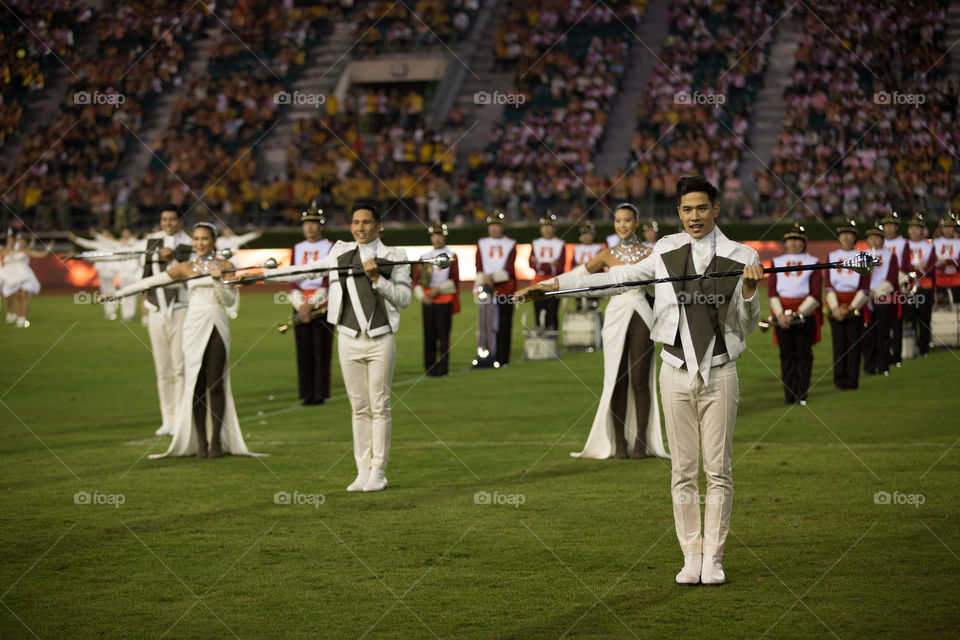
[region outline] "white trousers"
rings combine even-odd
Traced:
[[[170,318],[158,311],[150,311],[148,318],[148,328],[154,360],[163,425],[163,429],[172,430],[175,424],[176,412],[182,396],[184,384],[184,362],[182,350],[182,327],[187,310],[185,306],[173,310]]]
[[[100,282],[99,290],[102,295],[107,296],[111,296],[118,290],[115,281],[116,274],[112,272],[98,274]],[[109,319],[116,316],[118,304],[116,301],[109,301],[104,303],[104,308],[105,318]]]
[[[141,296],[137,295],[133,296],[127,296],[120,300],[120,304],[122,319],[125,322],[132,322],[135,318],[137,306]],[[117,276],[118,286],[122,288],[134,283],[140,279],[139,273],[121,270]]]
[[[660,373],[660,388],[672,464],[672,498],[677,537],[684,555],[704,554],[722,556],[729,527],[733,490],[731,463],[733,434],[739,399],[738,375],[734,361],[710,369],[710,383],[705,385],[699,374],[691,387],[688,372],[663,363]],[[706,479],[706,498],[701,500],[699,492],[700,451],[703,455],[703,468]],[[705,502],[702,536],[700,507]]]
[[[352,425],[355,461],[359,472],[374,467],[385,469],[388,461],[391,432],[391,414],[390,401],[392,380],[396,354],[394,337],[392,332],[372,339],[364,334],[354,337],[338,331],[338,354],[345,386],[352,407]]]

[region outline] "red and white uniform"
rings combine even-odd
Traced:
[[[908,241],[907,246],[907,264],[904,270],[915,272],[918,279],[918,288],[925,289],[932,289],[934,286],[934,279],[937,258],[934,249],[933,243],[927,240],[919,241]]]
[[[895,253],[899,267],[899,272],[904,272],[908,270],[907,267],[908,262],[906,256],[907,240],[904,238],[899,236],[893,239],[884,239],[883,248],[892,249]]]
[[[476,257],[476,267],[478,278],[482,275],[489,275],[493,279],[496,295],[508,295],[515,292],[517,284],[515,272],[515,264],[517,255],[516,241],[508,237],[497,238],[488,237],[479,239]]]
[[[831,310],[836,310],[840,305],[845,305],[853,309],[860,309],[867,301],[870,282],[870,276],[866,274],[861,274],[851,269],[841,268],[833,268],[828,271],[828,276],[825,287],[827,301]],[[839,249],[829,253],[829,262],[837,262],[856,257],[860,251]]]
[[[566,261],[565,242],[559,238],[548,239],[540,237],[532,241],[531,253],[529,260],[529,265],[536,273],[531,283],[535,284],[551,278],[563,273]]]
[[[875,304],[892,304],[895,300],[891,295],[898,287],[899,262],[895,251],[891,248],[885,246],[878,249],[868,249],[867,253],[873,258],[881,260],[881,264],[874,267],[870,277],[870,299],[867,304],[868,309],[872,310]]]
[[[772,311],[775,315],[788,310],[808,316],[812,313],[817,317],[816,329],[813,342],[820,342],[820,327],[822,323],[821,304],[822,272],[817,270],[770,273],[767,278],[768,294]],[[783,254],[772,259],[772,267],[790,267],[817,264],[817,258],[808,254]],[[776,333],[773,338],[776,344]]]
[[[612,247],[619,244],[620,240],[619,236],[615,233],[607,236],[606,243],[608,247]]]
[[[434,304],[453,304],[452,311],[457,314],[460,310],[459,293],[460,280],[458,264],[455,259],[456,255],[450,248],[443,247],[439,249],[434,249],[422,255],[421,259],[433,258],[442,255],[447,255],[453,259],[450,266],[443,269],[433,266],[429,284],[429,289],[438,289],[438,293],[433,299]],[[420,282],[420,270],[424,268],[421,264],[414,267],[413,282]],[[418,284],[415,289],[415,295],[422,300],[423,286]],[[417,289],[422,290],[417,295]]]
[[[960,238],[947,238],[941,237],[933,240],[934,251],[938,263],[936,267],[936,287],[955,287],[960,286]],[[941,264],[941,260],[946,262]]]
[[[587,263],[595,257],[601,251],[605,248],[605,245],[601,243],[594,243],[590,244],[576,244],[573,251],[573,262],[572,266],[576,267]]]
[[[318,277],[291,284],[291,303],[294,308],[298,308],[305,302],[309,302],[317,309],[327,301],[328,275],[321,272]],[[314,242],[302,241],[293,246],[292,266],[300,266],[315,262],[328,255],[333,244],[330,240],[322,239]]]

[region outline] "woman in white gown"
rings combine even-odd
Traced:
[[[612,297],[607,305],[602,331],[602,341],[604,361],[604,382],[598,409],[586,443],[582,451],[570,454],[575,457],[604,459],[612,457],[640,459],[650,456],[669,458],[663,443],[657,398],[653,343],[649,337],[653,317],[652,309],[642,289],[637,288]],[[637,234],[640,213],[631,203],[617,205],[614,215],[615,230],[620,242],[613,247],[604,249],[591,260],[578,268],[593,274],[605,268],[612,270],[639,262],[651,254],[651,249],[640,243]]]
[[[7,301],[7,323],[15,323],[17,327],[29,327],[27,316],[29,305],[29,296],[38,294],[42,288],[35,274],[29,265],[31,258],[39,258],[49,255],[50,251],[37,251],[32,248],[35,240],[31,240],[29,246],[19,234],[14,241],[0,251],[3,263],[2,294]]]
[[[179,263],[163,273],[141,280],[118,291],[116,295],[125,295],[152,286],[158,286],[200,275],[210,276],[187,281],[189,295],[187,312],[183,323],[182,346],[184,357],[184,391],[176,413],[173,438],[167,452],[149,456],[153,458],[195,455],[200,458],[219,458],[225,453],[236,455],[257,455],[248,450],[242,436],[232,395],[229,371],[230,334],[227,315],[224,309],[232,305],[238,292],[222,283],[222,271],[233,268],[232,263],[217,258],[214,252],[216,233],[212,223],[198,223],[193,230],[193,247],[196,257],[188,262]]]

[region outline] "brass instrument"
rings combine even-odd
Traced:
[[[804,314],[789,309],[784,311],[784,314],[788,319],[790,327],[800,326],[804,324],[805,320]],[[765,319],[758,322],[758,326],[762,332],[767,332],[770,328],[778,326],[777,317],[771,312],[768,318]]]
[[[294,312],[287,321],[283,322],[278,325],[278,332],[283,335],[292,327],[294,327],[305,324],[301,319],[298,313]],[[323,307],[311,310],[311,320],[320,317],[326,313],[326,304]]]
[[[854,309],[848,305],[843,304],[838,307],[848,312],[848,316],[857,317],[861,317],[861,309]],[[829,305],[825,305],[824,315],[827,320],[832,319],[832,314]]]

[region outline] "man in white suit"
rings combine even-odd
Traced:
[[[685,232],[666,236],[656,243],[652,258],[623,269],[590,275],[572,271],[518,293],[522,298],[537,298],[544,291],[743,269],[743,276],[656,284],[652,340],[663,343],[660,389],[672,462],[672,495],[676,531],[684,557],[684,566],[675,579],[680,584],[721,584],[726,581],[721,561],[730,518],[732,499],[731,448],[739,396],[736,359],[745,348],[744,336],[756,327],[759,317],[757,285],[764,278],[756,250],[728,239],[715,224],[720,210],[716,188],[701,176],[682,177],[677,184],[678,213]],[[698,480],[701,449],[707,485],[702,534]],[[587,294],[599,296],[613,295],[626,289],[614,288]]]
[[[338,328],[338,353],[345,385],[352,409],[352,425],[357,477],[346,489],[352,492],[372,492],[387,489],[385,470],[389,454],[391,427],[390,395],[396,353],[394,336],[399,326],[399,309],[408,307],[411,300],[411,277],[409,265],[381,266],[382,261],[403,261],[407,259],[404,251],[384,245],[378,238],[382,229],[375,204],[358,200],[351,214],[351,232],[355,242],[337,241],[326,256],[308,264],[263,271],[266,277],[282,276],[282,281],[296,282],[318,277],[316,271],[305,273],[298,272],[319,267],[342,268],[355,267],[349,272],[330,271],[327,320]]]
[[[145,305],[149,310],[148,329],[155,366],[163,422],[156,435],[173,435],[176,412],[184,388],[184,365],[182,349],[182,329],[187,307],[187,289],[183,283],[175,283],[170,286],[149,291],[146,296]],[[160,230],[147,236],[145,247],[148,252],[145,256],[143,278],[156,275],[181,262],[189,259],[192,251],[192,239],[181,227],[181,223],[177,209],[170,205],[161,212]]]

